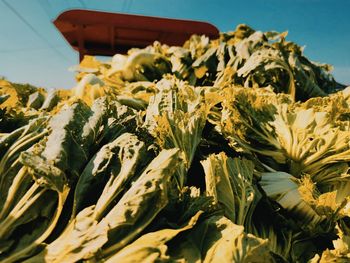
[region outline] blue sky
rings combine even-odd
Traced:
[[[114,12],[119,12],[207,21],[215,25],[222,31],[229,31],[234,29],[237,24],[245,23],[257,30],[268,31],[268,30],[289,31],[288,40],[296,41],[299,45],[306,46],[305,53],[307,57],[314,61],[331,64],[335,67],[333,73],[337,81],[350,85],[350,0],[256,0],[246,1],[224,0],[93,0],[0,0],[0,75],[13,82],[29,83],[48,88],[70,88],[75,85],[74,74],[67,69],[78,63],[78,54],[72,50],[51,22],[62,12],[69,9],[90,9]]]

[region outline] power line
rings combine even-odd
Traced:
[[[36,48],[32,47],[34,48],[25,48],[11,49],[3,50],[5,49],[1,50],[0,48],[0,53],[10,53],[21,52],[32,51],[47,50],[52,48],[48,47],[40,47]],[[65,45],[57,45],[55,46],[56,48],[65,47]]]
[[[48,45],[48,47],[52,49],[58,56],[64,59],[68,62],[71,63],[68,58],[66,58],[64,54],[63,54],[57,49],[44,37],[23,17],[18,11],[5,0],[2,0],[3,2],[7,7],[9,9],[26,25],[30,28],[32,32],[44,42]]]
[[[121,8],[121,12],[125,12],[127,1],[128,0],[124,0]]]
[[[69,10],[71,7],[70,2],[68,0],[64,0],[64,1],[66,4],[66,9],[68,7]]]
[[[55,10],[52,5],[50,1],[51,0],[43,0],[45,4],[48,8],[50,11],[50,13],[51,15],[56,13]]]
[[[38,3],[47,16],[50,21],[51,19],[51,14],[49,12],[47,2],[44,0],[37,0]],[[44,3],[46,4],[43,4]]]
[[[127,12],[131,12],[130,11],[132,4],[132,0],[129,0],[128,4],[129,2],[129,4],[127,8]]]
[[[87,9],[87,7],[85,3],[81,0],[78,0],[78,1],[84,9]]]

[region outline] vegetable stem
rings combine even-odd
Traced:
[[[4,263],[16,262],[27,256],[29,256],[31,251],[32,251],[38,246],[42,244],[48,237],[54,229],[62,212],[64,203],[69,193],[70,188],[66,187],[65,187],[61,193],[57,191],[58,197],[58,201],[57,208],[53,217],[49,225],[43,233],[33,242],[27,247],[23,249],[18,252],[13,254],[7,258],[2,261]]]
[[[27,174],[27,168],[23,166],[15,177],[10,188],[9,189],[6,200],[2,209],[0,213],[0,220],[3,218],[7,211],[10,207],[14,198],[16,198],[17,191]]]
[[[0,235],[1,237],[5,237],[12,231],[11,226],[15,223],[16,219],[20,218],[24,213],[25,211],[31,207],[35,201],[39,199],[46,190],[47,189],[41,188],[35,195],[34,193],[39,189],[40,185],[36,183],[34,183],[24,196],[21,199],[11,211],[8,215],[0,224]]]
[[[18,153],[24,148],[29,146],[33,144],[43,137],[48,133],[48,130],[46,130],[33,136],[33,133],[27,135],[10,147],[3,157],[0,162],[0,190],[1,188],[3,183],[4,177],[4,172],[6,168],[6,164],[11,161],[11,157],[12,157],[17,153]]]

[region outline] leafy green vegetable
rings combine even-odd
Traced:
[[[125,55],[117,54],[108,62],[87,55],[75,68],[77,85],[70,90],[49,90],[0,80],[0,262],[9,262],[279,262],[349,262],[350,222],[350,89],[335,81],[330,73],[331,66],[310,61],[303,55],[303,48],[287,40],[287,33],[256,31],[246,25],[238,25],[235,31],[220,34],[218,40],[194,34],[180,47],[170,47],[156,41],[148,47],[131,49]]]
[[[272,50],[266,49],[268,50],[258,50],[252,54],[242,67],[237,71],[237,75],[240,77],[246,78],[244,85],[246,87],[250,87],[250,82],[254,83],[256,82],[261,85],[258,86],[269,85],[269,79],[277,78],[283,80],[288,79],[286,90],[278,90],[278,88],[284,86],[279,83],[273,83],[271,84],[274,88],[275,91],[289,93],[293,99],[295,96],[296,90],[294,82],[294,77],[289,65],[284,60],[280,51],[270,49]]]
[[[114,255],[109,258],[106,262],[135,262],[142,261],[146,262],[165,261],[171,259],[167,254],[166,256],[167,248],[166,243],[175,238],[179,234],[192,228],[196,224],[201,212],[199,212],[193,216],[189,222],[184,226],[180,228],[176,229],[164,229],[149,233],[143,235],[132,243],[128,245]]]
[[[34,209],[36,205],[44,200],[47,192],[55,192],[56,196],[49,199],[48,205],[54,212],[50,218],[46,228],[40,230],[35,235],[31,236],[31,243],[26,242],[24,247],[16,247],[12,249],[12,254],[5,256],[4,260],[9,262],[18,260],[31,254],[51,233],[54,229],[57,223],[70,190],[68,182],[75,175],[79,175],[82,166],[88,157],[88,150],[91,146],[94,138],[90,138],[90,141],[85,140],[86,130],[92,129],[89,122],[89,128],[84,130],[84,125],[88,122],[88,118],[93,112],[84,104],[79,101],[71,106],[63,107],[59,113],[52,117],[47,127],[52,130],[50,134],[29,150],[22,152],[19,160],[23,166],[18,172],[11,182],[4,204],[2,207],[0,220],[1,236],[4,240],[11,240],[12,233],[17,229],[23,225],[36,220],[40,220],[41,214],[40,210]]]
[[[344,263],[349,261],[350,259],[350,246],[349,248],[350,240],[350,236],[346,234],[338,227],[338,239],[334,240],[333,243],[333,249],[326,249],[321,255],[321,256],[317,254],[308,262],[312,263],[316,263],[335,262]]]
[[[299,177],[304,172],[316,177],[319,172],[330,164],[343,162],[347,162],[349,150],[348,146],[349,134],[347,126],[343,124],[341,126],[331,119],[329,113],[316,111],[311,107],[307,109],[293,104],[286,98],[267,92],[265,96],[261,95],[257,96],[257,90],[247,91],[242,89],[238,91],[229,91],[231,96],[230,100],[225,102],[225,106],[222,118],[222,128],[223,132],[232,138],[232,144],[236,143],[248,151],[255,152],[265,160],[266,157],[272,158],[274,162],[273,167],[277,169],[281,169],[279,164],[288,164],[288,172],[297,177]],[[256,147],[250,146],[254,143]],[[236,133],[236,129],[241,130]],[[269,162],[271,166],[271,158]]]
[[[107,256],[111,253],[117,251],[136,237],[154,218],[164,207],[168,201],[168,190],[171,186],[171,178],[179,164],[178,149],[172,149],[168,150],[162,150],[158,156],[151,162],[140,176],[126,193],[122,197],[119,201],[101,221],[102,225],[108,225],[109,230],[108,232],[109,240],[107,244],[107,248],[102,252],[103,256]]]
[[[47,246],[45,248],[42,252],[31,258],[26,261],[27,263],[42,262],[76,262],[82,259],[90,257],[107,241],[107,226],[103,227],[97,227],[98,222],[93,219],[92,215],[94,210],[94,206],[90,206],[81,211],[68,225],[59,237],[59,238]]]
[[[27,106],[28,107],[36,109],[39,109],[42,105],[44,101],[45,98],[43,94],[38,91],[29,96]]]
[[[43,110],[49,111],[53,109],[57,104],[59,102],[59,98],[58,91],[53,89],[49,91],[40,109]]]
[[[190,167],[198,145],[200,141],[203,128],[205,124],[208,110],[205,102],[193,87],[173,79],[165,79],[157,84],[159,91],[151,100],[146,112],[146,124],[151,133],[155,138],[162,149],[178,148],[182,151],[183,165],[179,167],[176,179],[180,188],[183,187],[186,181],[186,172]]]
[[[270,262],[274,262],[274,261],[268,247],[268,241],[258,238],[251,234],[246,234],[244,231],[244,227],[233,223],[228,219],[222,216],[213,216],[199,224],[185,236],[180,245],[172,247],[174,250],[169,253],[177,259],[187,262]]]
[[[79,178],[75,192],[73,215],[81,210],[88,203],[93,203],[97,202],[94,212],[94,218],[98,221],[105,212],[106,214],[106,209],[120,193],[128,182],[133,178],[137,165],[141,163],[141,159],[145,157],[144,144],[138,140],[136,136],[128,133],[124,133],[112,142],[103,146],[100,150],[90,161]],[[91,194],[92,190],[95,194],[95,198],[102,196],[97,200],[93,201]]]
[[[210,155],[206,160],[202,161],[205,173],[206,189],[207,194],[214,197],[214,201],[223,207],[225,216],[233,222],[239,225],[251,225],[250,218],[255,206],[259,199],[257,189],[254,189],[253,182],[253,172],[254,166],[252,162],[245,159],[241,160],[237,158],[233,159],[228,157],[223,153],[215,155]]]
[[[21,165],[19,157],[22,151],[29,149],[31,147],[38,141],[48,134],[48,129],[45,128],[45,124],[47,123],[47,118],[44,117],[35,119],[29,122],[29,124],[25,126],[14,131],[7,136],[3,137],[0,143],[3,156],[0,160],[0,196],[2,197],[0,200],[0,206],[2,209],[0,215],[4,214],[6,210],[5,200],[13,180],[16,175],[20,171]]]
[[[300,191],[305,189],[300,189],[299,188],[298,180],[291,175],[283,172],[272,172],[268,173],[263,173],[262,178],[260,184],[268,196],[276,201],[285,209],[292,212],[296,215],[296,220],[300,220],[305,226],[310,227],[315,227],[319,225],[324,218],[319,215],[313,210],[308,201],[311,201],[303,199],[312,196],[312,191],[310,194],[310,189],[306,189],[305,191],[309,190],[308,197],[304,191],[304,195],[301,194]],[[305,185],[306,188],[311,186]]]
[[[69,224],[59,237],[46,247],[41,253],[29,260],[29,262],[47,261],[54,262],[60,262],[64,261],[73,262],[84,259],[95,258],[98,260],[112,255],[135,239],[163,208],[168,203],[168,188],[170,188],[169,178],[174,173],[179,160],[177,148],[170,150],[163,150],[147,167],[144,171],[117,203],[103,218],[97,219],[95,215],[95,205],[90,206],[80,211],[74,219]],[[104,199],[103,195],[99,198]]]

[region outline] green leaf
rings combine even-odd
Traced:
[[[114,200],[135,175],[136,169],[142,162],[142,158],[145,158],[145,154],[144,143],[138,140],[136,136],[129,133],[124,133],[112,142],[102,147],[89,162],[80,176],[74,194],[74,200],[73,215],[80,211],[86,206],[97,203],[96,204],[94,215],[97,221],[103,214],[107,213],[106,209]]]
[[[165,261],[170,259],[167,253],[167,243],[181,233],[190,229],[197,223],[199,216],[203,213],[198,212],[183,227],[176,229],[163,229],[153,232],[147,233],[143,235],[133,242],[125,247],[114,255],[109,258],[105,262],[126,262],[124,263],[133,262],[158,262],[163,260]]]
[[[162,150],[158,156],[150,163],[138,179],[133,183],[131,187],[105,217],[101,220],[100,225],[108,225],[109,230],[108,232],[109,240],[106,245],[106,249],[102,252],[104,257],[119,250],[140,234],[142,230],[150,224],[155,217],[165,206],[168,202],[168,188],[173,187],[170,180],[179,164],[178,148],[177,149]]]
[[[36,183],[45,188],[51,189],[58,192],[62,192],[65,184],[67,184],[67,178],[64,172],[58,168],[54,166],[49,164],[44,160],[38,156],[27,152],[22,152],[20,158],[21,163],[25,166],[31,168],[30,173],[33,177]]]
[[[259,196],[253,184],[253,172],[254,166],[251,161],[244,159],[243,160],[236,158],[234,159],[227,157],[225,153],[221,153],[216,155],[211,155],[205,160],[201,162],[204,168],[206,184],[206,190],[207,194],[214,197],[214,201],[223,207],[225,216],[238,225],[250,225],[251,216],[255,206],[259,199]]]
[[[53,242],[46,246],[42,252],[26,261],[27,263],[48,262],[75,262],[92,257],[108,239],[107,236],[108,226],[101,226],[97,227],[98,222],[93,219],[92,215],[94,211],[94,206],[90,206],[81,211],[69,224],[61,235]]]
[[[171,253],[177,260],[187,262],[242,262],[265,262],[267,263],[274,262],[273,258],[270,253],[267,240],[260,239],[251,234],[246,234],[244,231],[244,227],[233,223],[228,219],[222,216],[213,216],[208,219],[195,226],[195,228],[187,233],[185,242],[186,246],[182,245],[170,247]],[[185,247],[189,245],[190,251]],[[187,259],[192,259],[188,261]]]
[[[182,152],[183,164],[178,170],[176,179],[181,190],[187,179],[186,173],[191,165],[193,159],[198,145],[201,139],[202,132],[205,125],[209,106],[205,104],[205,98],[193,87],[183,82],[178,81],[175,79],[164,79],[156,84],[160,91],[151,99],[146,112],[146,118],[145,125],[156,140],[158,145],[163,149],[179,148]]]

